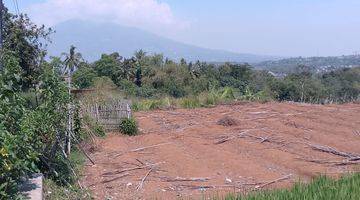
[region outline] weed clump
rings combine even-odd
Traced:
[[[136,120],[133,118],[123,118],[121,122],[119,128],[120,126],[120,131],[124,134],[131,136],[137,135],[138,133],[138,126]]]
[[[228,116],[226,116],[217,121],[217,122],[218,125],[227,126],[225,127],[229,126],[233,126],[238,125],[237,121],[234,119]]]

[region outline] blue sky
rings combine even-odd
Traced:
[[[249,53],[269,55],[294,56],[340,55],[360,52],[360,0],[220,0],[98,0],[18,0],[21,11],[30,13],[37,22],[52,25],[73,18],[81,18],[87,20],[102,19],[125,25],[138,27],[179,41],[204,47],[228,50],[243,53]],[[5,0],[5,4],[11,9],[13,8],[12,1]],[[92,4],[100,4],[87,7],[85,3]],[[131,9],[124,8],[124,5],[131,5]],[[100,9],[94,9],[97,5]],[[61,2],[72,2],[67,4]]]

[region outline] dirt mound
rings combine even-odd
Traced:
[[[238,125],[237,121],[234,119],[228,116],[226,116],[217,121],[217,124],[220,125],[227,127],[228,126],[234,126]]]
[[[263,104],[249,103],[244,105],[226,105],[207,109],[203,108],[187,110],[183,109],[162,111],[140,112],[135,114],[143,134],[135,137],[128,137],[115,134],[99,140],[101,149],[90,155],[97,165],[86,165],[83,182],[91,191],[95,199],[103,199],[108,198],[116,200],[129,199],[197,199],[225,195],[229,192],[245,192],[251,190],[289,187],[298,180],[307,181],[321,174],[336,176],[359,169],[354,157],[360,154],[360,104],[330,105],[315,105],[291,103],[271,103]],[[225,115],[241,124],[241,126],[220,126],[216,124]],[[223,124],[228,125],[230,120],[225,120]]]

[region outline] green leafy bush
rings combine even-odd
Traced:
[[[18,183],[21,177],[25,176],[30,172],[38,170],[37,169],[36,165],[40,152],[36,152],[35,145],[39,143],[36,140],[36,134],[29,132],[23,132],[21,124],[22,119],[27,118],[23,115],[26,113],[25,102],[23,98],[19,95],[21,88],[21,69],[18,64],[17,59],[10,54],[4,54],[4,69],[0,76],[0,199],[16,199],[20,197],[18,190]]]
[[[0,76],[0,189],[0,199],[15,199],[19,198],[18,186],[22,178],[32,173],[40,171],[49,177],[53,177],[59,183],[68,183],[72,181],[70,174],[71,173],[69,163],[66,162],[60,149],[60,145],[64,141],[67,118],[67,106],[70,100],[66,87],[52,68],[45,66],[41,67],[41,74],[38,78],[39,83],[33,94],[37,100],[37,105],[28,106],[22,95],[21,82],[22,78],[21,74],[21,70],[15,57],[5,54],[4,61],[4,69]]]
[[[123,118],[121,122],[119,127],[121,132],[124,134],[131,136],[139,134],[138,133],[138,126],[136,121],[135,118]]]

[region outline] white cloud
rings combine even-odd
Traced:
[[[108,21],[130,26],[138,27],[156,32],[166,31],[176,29],[185,29],[189,24],[185,21],[180,20],[175,17],[169,5],[157,0],[48,0],[44,2],[31,5],[27,10],[30,16],[35,22],[44,24],[50,26],[56,25],[58,23],[73,19]]]

